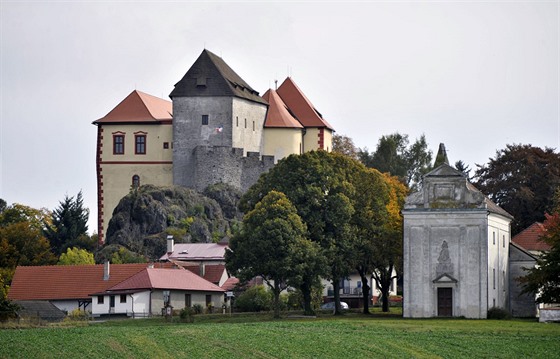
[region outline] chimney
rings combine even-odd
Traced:
[[[199,269],[199,275],[200,277],[204,277],[205,273],[205,264],[202,262],[200,262]]]
[[[168,235],[167,238],[167,253],[170,254],[174,251],[174,240],[172,235]]]
[[[108,281],[110,277],[110,264],[109,260],[107,260],[104,262],[104,266],[103,279],[104,281]]]

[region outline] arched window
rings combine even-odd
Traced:
[[[134,188],[138,188],[140,185],[140,177],[138,175],[134,175],[132,178],[132,187]]]

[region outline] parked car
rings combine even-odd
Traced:
[[[334,310],[335,306],[335,302],[334,301],[332,302],[328,302],[321,305],[321,309],[326,310]],[[346,310],[349,309],[349,305],[345,302],[340,302],[341,308],[342,310]]]

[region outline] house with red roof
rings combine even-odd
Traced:
[[[551,246],[547,243],[540,240],[540,239],[544,233],[545,229],[542,223],[536,222],[531,225],[516,235],[512,238],[512,242],[524,249],[533,255],[538,256],[542,253],[551,249]]]
[[[211,307],[221,307],[224,301],[224,294],[225,290],[188,270],[182,269],[146,268],[129,278],[101,292],[92,293],[92,315],[96,317],[104,315],[125,315],[133,317],[143,317],[163,314],[167,307],[176,308],[192,307],[194,305],[200,305],[206,308]]]
[[[69,313],[76,309],[91,311],[91,293],[101,292],[106,290],[147,268],[148,264],[144,263],[134,264],[109,264],[108,262],[103,265],[31,266],[18,266],[15,271],[8,297],[8,299],[15,301],[46,301],[50,302],[60,309]],[[171,267],[171,264],[161,264],[156,265]]]
[[[245,192],[262,173],[268,171],[279,160],[287,156],[314,150],[332,151],[333,128],[289,76],[278,89],[268,90],[262,97],[220,57],[205,49],[175,86],[170,95],[172,102],[135,90],[106,115],[93,122],[97,129],[98,232],[100,243],[104,243],[112,213],[121,199],[133,188],[146,184],[161,186],[179,185],[202,191],[210,184],[225,182]]]

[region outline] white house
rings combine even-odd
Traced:
[[[135,317],[144,317],[154,315],[162,315],[165,308],[170,307],[178,309],[200,305],[204,308],[221,308],[224,301],[224,294],[225,290],[188,270],[180,269],[147,268],[142,271],[105,291],[91,294],[92,300],[92,315],[96,317],[104,315],[123,315]]]

